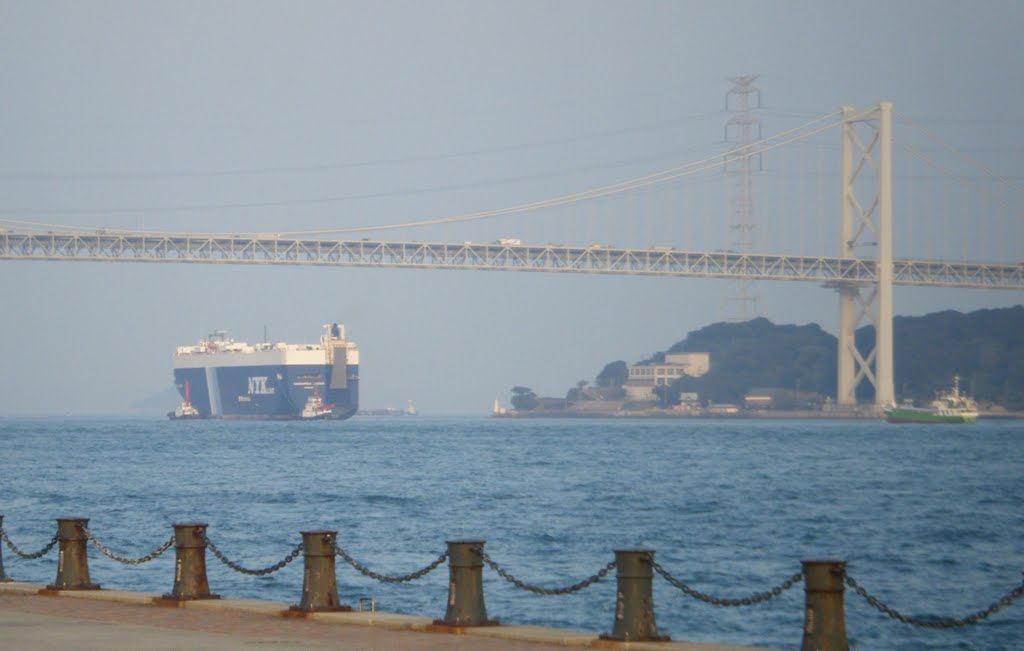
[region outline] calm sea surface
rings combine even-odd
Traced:
[[[342,423],[175,422],[152,420],[0,419],[0,513],[10,539],[24,551],[37,551],[52,537],[56,517],[88,517],[95,537],[122,556],[144,556],[168,540],[173,522],[206,521],[210,538],[230,559],[248,568],[276,564],[300,542],[300,530],[336,529],[340,546],[370,569],[385,574],[406,574],[429,564],[452,539],[483,538],[489,555],[519,579],[546,587],[564,587],[593,574],[613,558],[613,548],[646,547],[669,572],[702,592],[733,599],[769,589],[800,569],[801,558],[846,558],[850,575],[884,602],[913,617],[962,617],[982,609],[1020,584],[1024,567],[1024,422],[991,421],[969,426],[900,426],[877,422],[795,421],[654,421],[446,419],[357,417]],[[657,625],[674,638],[794,649],[801,644],[803,585],[761,605],[728,609],[696,601],[655,576]],[[860,649],[1023,649],[1024,603],[1017,602],[978,625],[952,630],[919,630],[889,619],[847,589],[846,610],[850,644]],[[609,632],[613,625],[615,584],[613,576],[573,596],[540,596],[520,590],[484,568],[487,614],[506,622]],[[382,610],[438,617],[445,615],[447,568],[443,567],[414,583],[389,586],[364,577],[338,559],[337,572],[342,602],[372,595]],[[302,558],[275,574],[260,578],[237,574],[208,554],[210,589],[222,595],[298,603],[302,585]],[[169,592],[173,584],[173,550],[144,566],[124,566],[89,547],[91,578],[109,588]],[[6,573],[19,580],[49,584],[56,577],[56,551],[39,560],[21,560],[4,547]]]

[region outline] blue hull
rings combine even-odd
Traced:
[[[187,381],[189,386],[189,400],[203,418],[246,419],[260,420],[273,419],[299,419],[308,399],[316,393],[324,403],[333,406],[328,419],[339,420],[350,418],[358,410],[358,365],[347,365],[345,380],[334,384],[344,384],[346,388],[332,388],[331,365],[268,365],[236,367],[184,368],[174,370],[174,379],[178,392],[185,398]]]

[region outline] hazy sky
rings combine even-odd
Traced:
[[[847,104],[862,107],[890,99],[901,117],[929,130],[1019,188],[1024,151],[1019,34],[1024,12],[1020,2],[325,2],[5,2],[0,7],[0,218],[64,225],[227,232],[282,231],[397,223],[514,205],[632,178],[724,151],[725,97],[731,76],[759,72],[764,134],[774,133]],[[361,348],[361,406],[374,408],[414,401],[423,413],[485,413],[517,383],[554,396],[616,359],[636,361],[719,319],[732,286],[722,281],[515,273],[205,265],[0,262],[0,413],[119,412],[171,385],[171,351],[218,327],[246,340],[315,341],[321,324],[340,319]],[[368,232],[354,237],[457,241],[520,237],[527,243],[666,243],[689,248],[725,248],[728,181],[719,173],[664,192],[622,198],[564,213],[495,220],[447,230]],[[756,183],[762,247],[834,255],[833,227],[839,203],[835,178],[811,173],[833,165],[839,136],[768,160]],[[945,257],[934,232],[982,230],[1004,258],[1022,260],[1020,192],[1001,186],[994,200],[1001,225],[987,225],[988,213],[923,164],[897,179],[897,254]],[[766,283],[757,286],[760,313],[778,323],[816,322],[835,332],[836,294],[809,283]],[[1018,292],[896,289],[896,314],[1010,305],[1024,301]],[[949,152],[933,142],[917,162]],[[638,216],[630,227],[618,218],[626,211]],[[896,138],[913,127],[899,123]]]

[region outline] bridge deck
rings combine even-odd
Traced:
[[[0,259],[23,260],[249,264],[492,270],[801,281],[867,285],[877,282],[874,259],[856,258],[689,251],[663,248],[645,249],[551,245],[537,246],[525,245],[282,238],[262,236],[161,235],[103,232],[92,234],[0,231]],[[1024,290],[1024,264],[1001,264],[899,259],[894,261],[894,283],[901,285]]]

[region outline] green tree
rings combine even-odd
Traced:
[[[607,364],[600,373],[596,376],[596,386],[603,388],[618,388],[624,385],[628,378],[628,365],[623,361],[619,360]]]
[[[671,385],[658,385],[653,388],[653,392],[657,397],[659,406],[664,408],[672,405],[678,402],[679,393],[676,391],[674,399],[672,396]]]
[[[530,388],[519,386],[514,386],[512,390],[511,404],[516,410],[525,411],[536,409],[539,405],[539,400],[534,392]]]

